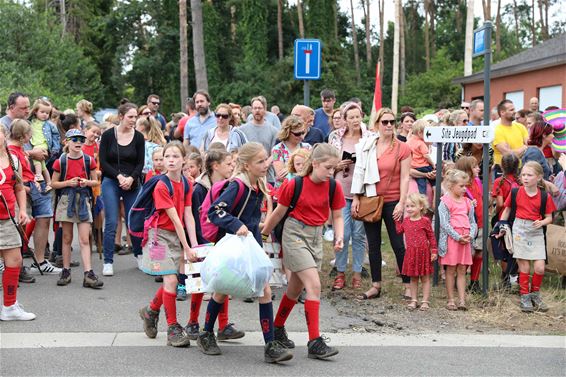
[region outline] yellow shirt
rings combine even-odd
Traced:
[[[528,137],[528,133],[526,128],[521,124],[513,121],[511,126],[507,126],[500,124],[497,125],[495,129],[495,134],[493,142],[494,158],[494,163],[501,165],[502,156],[501,152],[497,149],[497,145],[501,143],[507,143],[511,150],[517,149],[524,145],[525,145],[525,141]]]
[[[30,141],[33,147],[37,147],[42,148],[46,150],[48,150],[49,146],[48,147],[47,141],[43,133],[43,122],[36,119],[32,122],[31,127],[32,125],[32,136],[31,141]]]

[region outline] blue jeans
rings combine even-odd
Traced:
[[[346,205],[342,210],[344,222],[344,246],[342,251],[336,253],[335,265],[338,272],[345,272],[347,265],[348,253],[350,237],[352,240],[352,258],[353,256],[352,269],[355,272],[361,272],[364,259],[365,245],[366,240],[364,226],[363,222],[352,219],[351,213],[352,199],[346,199]]]
[[[434,179],[430,179],[422,177],[418,178],[414,178],[417,184],[419,193],[426,196],[427,190],[427,182],[428,180],[431,184],[433,188],[435,185],[436,180]],[[433,170],[432,166],[428,165],[430,166],[419,167],[414,169],[416,170],[423,173],[428,173],[433,171]]]
[[[101,187],[102,197],[104,203],[105,217],[104,233],[103,237],[104,263],[113,263],[114,246],[117,224],[120,208],[120,196],[124,201],[126,220],[127,227],[128,214],[138,194],[140,187],[127,191],[120,188],[117,180],[112,178],[104,177]],[[142,255],[141,240],[136,237],[132,237],[132,245],[134,256]]]

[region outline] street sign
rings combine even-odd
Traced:
[[[473,44],[473,57],[484,55],[490,48],[490,40],[488,40],[488,34],[486,31],[486,25],[483,26],[475,30],[474,29]]]
[[[319,80],[321,77],[321,42],[317,39],[296,39],[294,46],[294,78],[297,80]]]
[[[448,126],[441,126],[439,127],[425,127],[424,135],[424,139],[426,142],[447,143],[491,143],[494,138],[494,129],[490,126],[460,126],[456,127]]]

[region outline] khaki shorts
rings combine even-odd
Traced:
[[[320,270],[322,262],[323,251],[322,236],[322,226],[308,226],[290,216],[286,221],[284,226],[282,239],[283,251],[283,263],[286,268],[293,272],[299,272],[309,268],[316,268]]]
[[[86,202],[88,213],[88,219],[85,221],[80,221],[78,214],[79,208],[79,198],[80,194],[76,194],[76,197],[74,202],[75,208],[75,212],[73,217],[69,217],[67,214],[69,203],[69,199],[68,195],[62,195],[59,199],[57,203],[56,211],[55,216],[55,221],[59,222],[82,223],[93,223],[91,207],[91,202],[88,198]]]
[[[7,250],[17,248],[21,248],[22,244],[20,235],[17,229],[11,220],[7,219],[8,220],[0,220],[0,250]]]
[[[181,244],[176,232],[153,228],[148,231],[148,240],[146,244],[143,248],[143,260],[142,271],[151,275],[168,275],[177,274],[180,264],[183,251]],[[154,235],[157,231],[157,236]]]

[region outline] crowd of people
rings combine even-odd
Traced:
[[[160,96],[153,94],[139,107],[125,99],[100,123],[93,118],[93,105],[85,99],[78,102],[75,109],[59,110],[46,98],[38,98],[31,104],[29,96],[15,91],[9,96],[4,117],[0,118],[0,247],[3,293],[1,320],[32,320],[36,315],[25,311],[16,298],[18,283],[34,283],[37,274],[58,275],[57,286],[71,284],[71,267],[83,266],[83,287],[100,290],[105,284],[91,266],[92,244],[96,244],[104,259],[102,277],[114,276],[114,254],[134,254],[139,269],[163,283],[147,306],[139,311],[147,337],[155,338],[161,307],[165,309],[168,345],[182,348],[194,340],[206,355],[220,355],[217,340],[239,339],[246,334],[229,321],[228,297],[223,291],[211,294],[203,327],[198,322],[203,293],[191,294],[190,317],[185,327],[178,323],[176,301],[188,300],[184,260],[197,261],[196,246],[218,241],[224,234],[252,235],[260,246],[267,239],[281,244],[287,288],[275,313],[269,283],[258,300],[266,363],[290,360],[295,343],[288,338],[284,323],[297,303],[303,302],[309,336],[308,357],[323,359],[339,353],[319,332],[321,285],[320,272],[323,256],[323,240],[331,241],[335,255],[331,290],[341,290],[350,285],[359,301],[379,298],[382,294],[382,222],[392,247],[408,310],[429,310],[433,263],[438,259],[447,294],[446,310],[467,310],[467,294],[480,292],[479,277],[482,266],[482,181],[487,179],[491,188],[490,203],[495,242],[513,231],[513,255],[504,247],[494,248],[494,256],[502,268],[502,286],[509,288],[517,278],[524,312],[549,310],[540,293],[546,258],[543,227],[552,222],[552,212],[563,210],[565,157],[565,127],[553,125],[535,108],[517,111],[510,100],[502,100],[496,108],[495,138],[489,149],[490,176],[482,176],[482,144],[444,144],[442,166],[435,166],[437,146],[424,141],[425,126],[483,126],[484,103],[477,99],[454,110],[442,109],[419,119],[411,107],[405,106],[399,115],[387,108],[380,108],[369,124],[359,99],[353,98],[337,106],[335,93],[327,88],[320,93],[322,108],[316,109],[297,104],[286,118],[275,105],[269,110],[264,96],[253,97],[247,106],[224,102],[212,109],[212,99],[206,91],[198,91],[186,101],[184,112],[171,114],[169,122],[160,112]],[[145,194],[153,204],[156,216],[144,235],[122,236],[134,204]],[[72,261],[73,225],[77,224],[81,262]],[[443,172],[439,208],[434,208],[436,169]],[[433,213],[440,219],[440,233],[433,233]],[[35,257],[30,267],[23,266],[22,254]],[[51,248],[47,245],[52,219],[55,236]],[[364,275],[371,277],[370,287],[362,292]],[[349,260],[353,274],[350,282],[345,281]],[[369,275],[363,266],[365,255],[369,255]],[[422,298],[419,303],[419,281],[422,287]],[[219,232],[210,234],[210,224]],[[218,318],[218,333],[213,331]]]

